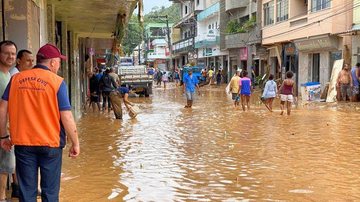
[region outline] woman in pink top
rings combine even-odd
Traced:
[[[293,74],[293,72],[289,71],[287,72],[286,73],[286,78],[283,82],[279,90],[281,102],[280,105],[281,109],[281,113],[279,114],[283,115],[284,110],[285,106],[284,106],[286,101],[287,105],[287,115],[290,115],[291,111],[291,106],[294,100],[294,95],[293,97],[294,91],[293,85],[294,87],[294,81],[292,80]]]
[[[241,98],[241,102],[243,110],[244,112],[245,110],[245,103],[246,101],[247,109],[250,110],[250,106],[249,101],[250,103],[251,89],[251,80],[248,76],[248,72],[245,70],[242,72],[243,78],[240,79],[239,84],[239,93],[238,93]]]

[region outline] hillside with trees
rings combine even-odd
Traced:
[[[143,39],[144,33],[143,34],[143,29],[138,21],[137,16],[133,15],[130,20],[127,26],[126,34],[123,41],[122,46],[122,48],[123,54],[128,55],[132,54],[133,50],[135,49],[138,44],[140,44]],[[167,19],[163,18],[159,18],[158,16],[168,16],[169,23],[175,23],[180,20],[180,8],[179,4],[172,4],[171,6],[166,8],[165,7],[157,8],[159,7],[154,7],[151,12],[145,15],[144,18],[144,25],[145,27],[147,23],[165,23]]]

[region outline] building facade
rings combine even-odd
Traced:
[[[317,0],[262,0],[262,45],[266,47],[268,51],[268,63],[267,67],[272,74],[276,75],[277,78],[284,78],[286,71],[290,70],[295,73],[295,77],[298,87],[302,84],[310,81],[315,82],[320,82],[322,87],[328,82],[331,76],[332,68],[334,61],[343,57],[348,64],[350,60],[351,41],[348,35],[341,35],[351,29],[352,21],[353,3],[346,0],[329,1]]]
[[[251,0],[238,1],[236,0],[220,0],[220,18],[222,34],[220,35],[221,47],[222,50],[228,50],[229,52],[228,64],[229,68],[229,77],[234,74],[237,69],[244,69],[250,72],[253,69],[256,75],[265,72],[260,70],[263,68],[265,59],[265,50],[261,46],[261,13],[258,8],[262,5],[258,6],[259,2],[255,2]],[[253,74],[248,76],[254,76]]]
[[[168,70],[167,63],[168,60],[169,62],[170,56],[169,58],[170,55],[167,41],[164,39],[154,39],[151,43],[151,52],[148,52],[147,56],[148,62],[152,61],[150,62],[154,65],[152,67],[159,69],[163,71]]]
[[[150,23],[145,26],[145,63],[150,67],[159,68],[165,71],[165,70],[169,70],[170,57],[168,44],[167,33],[170,29],[166,23]]]
[[[227,71],[228,67],[227,56],[229,51],[225,50],[221,50],[220,45],[220,32],[221,34],[220,25],[220,1],[203,1],[203,6],[204,10],[200,12],[197,16],[197,27],[198,31],[197,35],[195,39],[195,48],[198,49],[197,54],[198,57],[197,62],[197,65],[207,67],[207,69],[219,70],[219,69]],[[224,71],[223,73],[227,75]]]
[[[189,63],[189,62],[193,62],[197,58],[196,54],[196,50],[194,46],[195,44],[195,37],[197,33],[196,18],[197,13],[199,12],[198,7],[195,7],[195,3],[194,0],[187,0],[183,1],[175,0],[172,2],[180,4],[181,12],[181,19],[173,25],[173,29],[175,34],[172,39],[172,60],[174,68],[179,68]]]

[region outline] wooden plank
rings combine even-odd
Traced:
[[[329,86],[328,93],[327,97],[326,102],[335,102],[337,101],[336,96],[337,98],[337,91],[336,87],[337,79],[339,74],[342,69],[344,62],[344,60],[342,59],[338,60],[337,59],[334,63],[330,80],[330,84]]]

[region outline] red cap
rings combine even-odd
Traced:
[[[43,46],[39,49],[39,50],[36,56],[37,60],[42,59],[46,59],[59,58],[65,60],[67,59],[66,56],[62,55],[59,49],[55,46],[51,44],[47,44]]]

